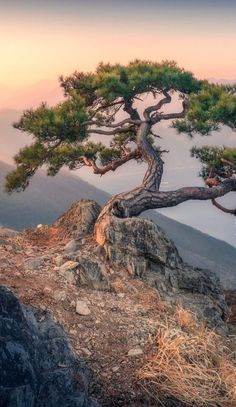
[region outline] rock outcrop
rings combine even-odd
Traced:
[[[170,331],[175,339],[184,332],[190,339],[207,330],[214,339],[216,327],[220,333],[226,333],[226,325],[232,334],[234,327],[224,323],[227,308],[218,278],[211,272],[194,268],[184,263],[172,242],[159,227],[147,220],[138,218],[120,219],[113,217],[101,217],[96,221],[100,209],[95,202],[83,201],[77,203],[52,226],[44,226],[0,239],[0,284],[13,290],[17,298],[8,289],[0,288],[0,407],[57,407],[90,407],[94,404],[89,400],[88,393],[103,405],[145,407],[149,402],[145,389],[136,378],[140,368],[156,348],[157,342],[149,340]],[[222,348],[235,349],[235,341],[232,336],[222,335]],[[166,407],[184,405],[176,402],[174,394],[165,395],[163,403]],[[214,328],[214,332],[204,326],[203,319]],[[88,378],[87,362],[94,373]],[[72,351],[64,332],[69,335]],[[193,320],[196,320],[196,330],[193,330]],[[216,356],[220,346],[216,346]],[[192,310],[199,318],[194,317]]]
[[[0,341],[1,350],[0,355],[0,407],[55,407],[59,406],[68,407],[96,407],[88,398],[88,372],[84,363],[78,361],[70,348],[69,343],[62,329],[53,322],[49,315],[30,307],[22,305],[8,289],[0,287],[0,330],[1,334]]]
[[[131,275],[136,278],[140,278],[150,286],[155,287],[163,298],[168,301],[174,303],[178,302],[193,309],[200,316],[207,320],[210,326],[223,327],[222,321],[226,318],[227,308],[222,289],[219,279],[213,272],[192,267],[184,263],[172,241],[167,236],[162,229],[151,221],[145,219],[137,218],[122,219],[111,216],[105,218],[99,225],[96,231],[96,236],[98,243],[102,245],[104,249],[108,260],[115,264],[125,266]]]
[[[95,201],[89,200],[81,200],[73,204],[69,210],[63,215],[59,218],[55,224],[55,226],[60,227],[63,231],[64,236],[76,238],[80,238],[88,234],[93,232],[94,225],[101,210],[101,208]]]

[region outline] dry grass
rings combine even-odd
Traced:
[[[181,327],[192,329],[195,325],[195,318],[193,314],[181,307],[178,307],[176,311],[175,316],[176,320]]]
[[[161,328],[155,340],[155,352],[147,361],[145,365],[139,372],[139,377],[146,390],[160,401],[163,396],[171,397],[187,405],[204,406],[218,406],[231,407],[236,406],[236,361],[235,356],[225,343],[224,339],[213,331],[201,325],[199,325],[193,315],[182,309],[178,309],[174,320],[163,328]]]

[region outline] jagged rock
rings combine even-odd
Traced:
[[[54,261],[57,267],[59,267],[63,265],[64,262],[65,264],[65,261],[62,255],[57,255],[54,259]]]
[[[45,261],[45,257],[43,256],[41,257],[37,257],[30,259],[26,260],[24,263],[24,268],[27,270],[34,270],[39,268],[43,265]]]
[[[64,250],[64,251],[68,253],[72,253],[78,250],[79,248],[79,242],[74,239],[70,241],[65,245]]]
[[[105,218],[100,224],[96,235],[98,243],[102,245],[105,250],[108,260],[116,264],[122,265],[127,268],[132,276],[140,278],[150,286],[157,288],[161,296],[166,300],[174,303],[179,302],[184,305],[186,303],[200,315],[208,319],[209,324],[215,326],[223,326],[222,319],[225,319],[227,312],[227,308],[219,279],[213,272],[192,267],[184,263],[172,241],[166,235],[162,229],[149,220],[138,218],[120,219],[113,216]],[[187,297],[191,293],[191,301]]]
[[[94,201],[90,200],[80,200],[72,205],[70,209],[56,221],[55,225],[63,229],[64,236],[69,236],[75,238],[80,238],[88,234],[93,232],[93,228],[99,214],[102,208]]]
[[[19,232],[15,230],[3,227],[0,226],[0,238],[5,238],[12,237],[16,236]]]
[[[78,261],[78,266],[73,272],[77,286],[86,287],[102,290],[105,290],[110,288],[109,278],[106,267],[103,262],[96,258],[97,257],[92,257],[90,253],[84,254],[80,256],[76,257],[77,263]]]
[[[88,370],[84,363],[78,361],[71,350],[67,339],[62,329],[54,323],[48,315],[30,307],[22,305],[8,289],[0,287],[0,323],[1,341],[0,364],[0,407],[56,407],[60,405],[64,407],[93,407],[88,398]]]
[[[69,271],[75,269],[78,265],[79,263],[75,261],[69,261],[71,260],[67,261],[63,264],[60,267],[61,271]]]

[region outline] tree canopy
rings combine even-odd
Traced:
[[[195,78],[192,73],[178,67],[175,62],[167,61],[156,63],[149,61],[136,60],[126,65],[100,63],[94,73],[76,72],[67,77],[60,77],[60,84],[64,91],[65,99],[54,107],[50,107],[43,103],[37,108],[26,110],[14,127],[33,136],[33,144],[20,150],[15,157],[16,169],[7,175],[6,188],[8,192],[24,190],[28,186],[30,179],[41,166],[46,165],[48,175],[55,175],[64,165],[72,170],[87,166],[96,174],[102,175],[109,171],[114,171],[120,166],[131,160],[144,161],[148,163],[148,169],[143,181],[142,187],[151,192],[159,191],[163,169],[162,152],[155,142],[157,136],[152,128],[160,122],[170,120],[177,130],[192,137],[197,133],[208,135],[211,131],[220,129],[223,124],[236,129],[236,104],[235,87],[212,84]],[[209,186],[218,188],[215,193],[193,195],[193,191],[186,199],[213,199],[235,189],[236,149],[223,147],[192,148],[192,155],[200,159],[203,165],[201,175]],[[174,113],[163,112],[164,107],[172,102],[174,93],[181,100],[182,111]],[[141,104],[146,95],[153,95],[154,104],[146,106],[144,101],[142,110],[134,106],[137,101]],[[128,216],[142,211],[152,204],[136,211],[127,212]],[[91,135],[100,135],[100,141],[95,142]],[[120,120],[116,118],[122,111],[124,119]],[[210,185],[209,178],[215,180],[215,184]],[[180,203],[173,201],[169,206]],[[109,145],[101,140],[109,140]]]

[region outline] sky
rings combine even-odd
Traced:
[[[24,87],[43,80],[56,80],[60,74],[69,74],[76,70],[92,71],[100,61],[126,63],[134,58],[148,59],[159,61],[166,59],[175,60],[181,66],[192,71],[200,78],[215,78],[236,79],[236,55],[235,51],[236,35],[236,1],[230,0],[221,1],[215,0],[117,0],[0,0],[0,83],[3,93],[8,91],[9,87]]]

